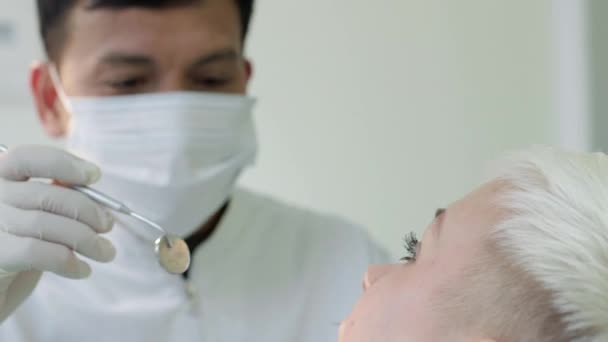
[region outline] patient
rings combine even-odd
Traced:
[[[408,254],[403,264],[371,266],[364,280],[365,293],[340,329],[340,342],[474,341],[521,342],[608,341],[608,156],[601,154],[573,154],[546,148],[538,148],[506,159],[496,178],[438,213],[419,241],[411,235],[406,240]]]

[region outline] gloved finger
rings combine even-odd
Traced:
[[[91,274],[91,269],[89,265],[80,259],[67,247],[38,239],[25,237],[21,237],[2,232],[0,232],[0,269],[9,272],[19,272],[32,270],[49,271],[64,277],[75,279],[87,278]]]
[[[101,173],[98,167],[91,163],[85,161],[62,150],[50,147],[33,145],[24,145],[10,149],[8,152],[0,154],[0,178],[16,181],[24,181],[30,178],[44,178],[57,180],[64,184],[81,185],[87,185],[95,182],[100,179]]]
[[[39,210],[63,216],[83,223],[90,227],[99,233],[105,233],[111,230],[114,220],[110,213],[95,202],[85,195],[71,189],[55,185],[46,184],[34,181],[28,182],[13,182],[0,179],[0,202],[18,208],[26,210]]]
[[[43,272],[36,270],[32,270],[24,272],[14,273],[13,280],[7,283],[8,286],[5,299],[2,308],[2,313],[0,313],[0,320],[7,318],[6,314],[14,312],[28,295],[30,295],[36,286]],[[3,312],[5,316],[1,316]],[[0,273],[0,279],[2,276]]]
[[[35,238],[49,242],[62,245],[75,251],[80,254],[100,262],[107,262],[112,261],[116,254],[113,244],[108,240],[100,236],[89,227],[77,221],[60,216],[40,211],[31,211],[23,210],[0,204],[0,228],[3,232],[23,237]]]

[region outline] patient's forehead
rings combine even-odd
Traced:
[[[448,207],[448,213],[443,222],[447,232],[457,231],[458,232],[476,229],[480,229],[480,232],[486,232],[493,226],[508,214],[500,205],[500,198],[509,188],[508,184],[503,181],[497,181],[495,180],[482,185],[461,199],[455,202]]]
[[[481,186],[461,199],[450,205],[443,216],[437,224],[441,226],[438,230],[438,234],[430,234],[437,247],[437,258],[441,259],[446,263],[451,263],[453,267],[464,266],[470,262],[472,258],[476,258],[488,242],[488,237],[494,227],[505,218],[509,213],[500,206],[500,196],[510,189],[504,181],[492,181]]]

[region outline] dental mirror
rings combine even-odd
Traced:
[[[191,254],[188,246],[184,240],[174,235],[169,234],[159,225],[142,215],[132,210],[127,206],[109,196],[91,188],[84,186],[67,186],[70,188],[83,194],[107,208],[132,217],[146,224],[146,227],[152,228],[158,231],[162,234],[155,242],[155,252],[160,264],[168,273],[175,274],[182,274],[188,270],[191,260]],[[7,152],[8,148],[4,145],[0,145],[0,152]]]
[[[158,238],[155,243],[155,251],[161,265],[167,272],[174,274],[182,274],[186,272],[190,265],[190,251],[188,246],[184,240],[176,236],[168,234],[170,235],[164,235]]]

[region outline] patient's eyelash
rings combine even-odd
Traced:
[[[415,232],[410,233],[404,237],[404,246],[406,250],[407,254],[407,255],[400,260],[404,261],[409,261],[407,262],[415,261],[417,256],[417,250],[419,242],[419,241]]]

